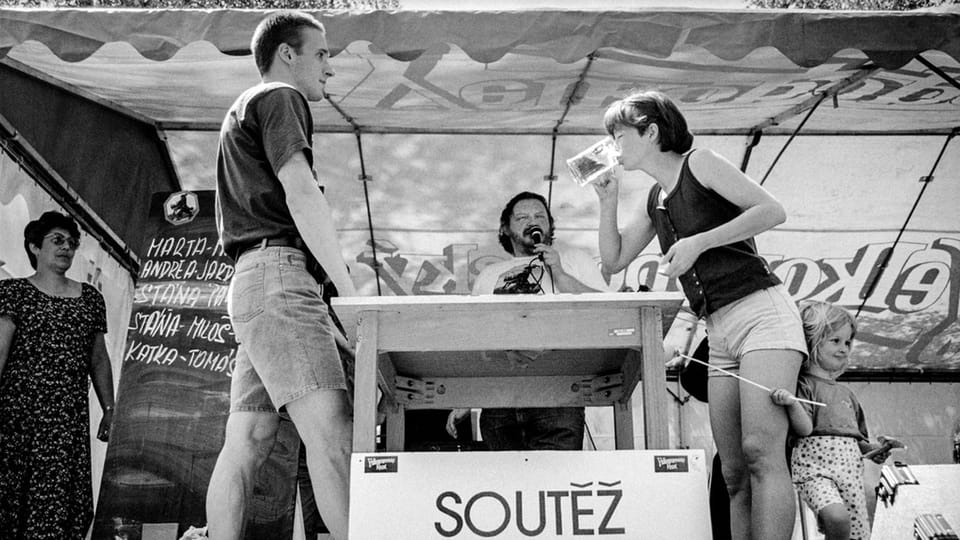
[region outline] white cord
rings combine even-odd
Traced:
[[[726,370],[702,361],[691,356],[680,353],[677,353],[677,356],[681,357],[705,366],[710,369],[713,369],[722,372],[735,378],[759,388],[767,392],[772,392],[772,390],[760,384]],[[819,402],[804,399],[794,396],[794,399],[800,402],[816,406],[825,407],[826,404]]]

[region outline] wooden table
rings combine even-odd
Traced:
[[[387,448],[391,451],[403,450],[403,409],[478,407],[505,407],[614,406],[616,448],[633,449],[632,395],[638,383],[642,383],[645,445],[647,449],[668,448],[668,407],[662,341],[683,299],[679,293],[592,293],[548,295],[414,296],[333,298],[333,307],[356,347],[354,410],[354,452],[374,452],[378,386],[383,393],[387,408]]]

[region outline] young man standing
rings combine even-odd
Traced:
[[[307,449],[307,462],[314,486],[324,489],[315,496],[324,521],[336,540],[346,540],[352,423],[344,371],[335,342],[335,331],[319,286],[327,277],[342,297],[357,294],[346,267],[327,202],[313,172],[312,130],[313,122],[308,102],[323,100],[325,81],[333,76],[324,28],[317,20],[300,12],[282,12],[271,15],[256,27],[251,46],[262,81],[242,94],[227,113],[221,128],[217,170],[217,222],[223,250],[236,261],[228,308],[239,348],[231,386],[231,407],[224,445],[211,478],[206,502],[210,539],[239,539],[242,533],[245,506],[252,495],[256,474],[272,450],[280,419],[277,411],[287,411]]]

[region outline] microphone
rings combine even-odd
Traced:
[[[534,243],[538,244],[543,243],[544,238],[543,237],[543,232],[539,228],[535,228],[530,232],[530,236]]]
[[[534,227],[529,233],[531,238],[535,244],[539,244],[543,243],[544,238],[543,231],[538,227]],[[537,258],[541,261],[543,261],[543,252],[537,254]]]

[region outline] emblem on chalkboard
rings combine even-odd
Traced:
[[[197,195],[189,191],[181,191],[171,194],[166,200],[163,206],[165,218],[168,222],[174,225],[182,225],[191,222],[199,213],[199,204]]]

